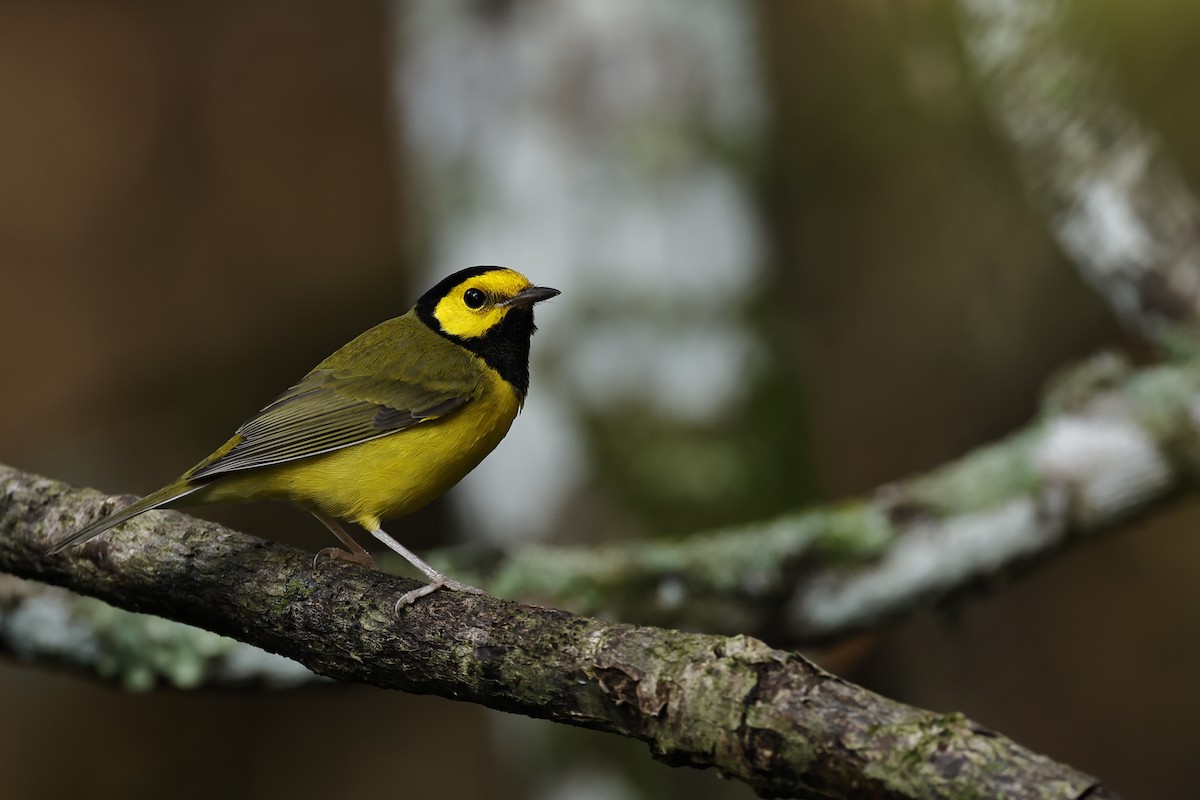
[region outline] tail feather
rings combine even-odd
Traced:
[[[46,555],[53,555],[69,547],[86,541],[144,512],[158,508],[190,494],[202,488],[204,484],[191,484],[181,481],[169,485],[102,518],[82,529],[55,541],[46,551]]]

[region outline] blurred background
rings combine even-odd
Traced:
[[[565,294],[540,308],[532,390],[525,411],[499,450],[448,497],[389,529],[417,551],[452,542],[593,541],[685,534],[857,493],[935,466],[1026,422],[1051,373],[1106,346],[1145,355],[1061,252],[988,111],[964,48],[960,5],[948,0],[825,2],[698,0],[416,0],[399,4],[290,2],[167,4],[110,0],[0,3],[0,333],[7,345],[0,405],[0,460],[110,493],[148,493],[218,445],[242,420],[356,333],[404,310],[440,276],[473,263],[504,263]],[[124,692],[83,678],[0,661],[0,768],[6,797],[242,797],[404,795],[515,798],[751,797],[745,786],[651,762],[642,745],[445,701],[357,687],[320,687],[272,694]],[[1190,785],[1200,666],[1200,557],[1194,501],[1184,501],[1151,521],[1065,556],[995,594],[907,620],[815,655],[845,676],[898,700],[937,710],[959,710],[1033,748],[1091,773],[1131,798],[1181,797]],[[1063,35],[1098,63],[1126,108],[1156,135],[1185,178],[1200,172],[1200,107],[1195,103],[1200,7],[1177,0],[1065,3]],[[322,526],[292,508],[205,509],[202,515],[315,550],[330,543]]]

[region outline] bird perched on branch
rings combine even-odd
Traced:
[[[151,509],[229,502],[284,499],[311,511],[346,546],[326,548],[317,554],[373,567],[373,558],[343,529],[338,519],[356,522],[427,575],[429,583],[400,597],[396,609],[438,589],[479,592],[440,573],[386,533],[381,521],[414,512],[458,482],[499,444],[519,412],[528,389],[530,339],[535,330],[532,305],[560,294],[558,290],[533,285],[517,271],[496,267],[473,267],[451,274],[423,295],[408,313],[375,326],[335,352],[239,428],[225,444],[169,485],[51,544],[48,554],[59,553]]]

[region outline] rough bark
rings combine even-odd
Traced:
[[[158,614],[215,631],[288,656],[331,678],[480,703],[494,708],[615,733],[644,740],[657,758],[674,765],[716,768],[751,785],[762,796],[885,798],[975,797],[1042,798],[1112,797],[1094,779],[1026,749],[955,714],[941,715],[896,703],[826,673],[802,657],[741,636],[730,638],[608,622],[489,597],[439,593],[395,614],[392,604],[413,582],[339,562],[313,568],[310,555],[171,512],[154,512],[69,552],[48,558],[42,552],[47,540],[111,508],[115,500],[0,465],[0,568],[17,575],[70,587],[125,608]]]

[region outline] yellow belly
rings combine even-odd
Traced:
[[[459,481],[495,448],[508,431],[521,406],[519,395],[497,375],[494,385],[484,395],[446,417],[425,422],[393,434],[311,458],[221,476],[188,500],[203,503],[239,502],[270,499],[286,500],[340,519],[351,520],[371,530],[383,520],[416,511]]]

